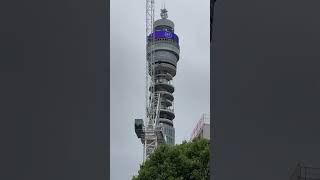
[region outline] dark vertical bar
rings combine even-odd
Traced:
[[[109,41],[109,20],[108,9],[109,1],[103,0],[53,0],[30,0],[26,1],[0,1],[0,20],[1,24],[0,33],[0,139],[1,145],[0,161],[1,167],[0,176],[1,180],[87,180],[105,180],[109,178],[109,145],[109,122],[108,118],[109,92]]]
[[[213,23],[214,9],[214,5],[216,1],[217,0],[210,0],[210,43],[212,41],[213,37],[212,38],[213,34]]]
[[[215,125],[215,106],[215,74],[213,57],[213,45],[212,41],[213,37],[213,23],[214,9],[214,5],[216,1],[217,0],[210,0],[210,63],[210,89],[211,89],[210,96],[211,97],[210,104],[211,108],[210,109],[210,137],[211,141],[210,158],[210,179],[214,179],[216,166],[215,168],[215,162],[212,157],[215,157],[215,147],[214,143],[215,133],[214,129]]]

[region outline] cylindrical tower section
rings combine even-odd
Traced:
[[[173,121],[175,117],[173,105],[174,98],[173,95],[175,89],[171,82],[171,81],[176,74],[177,62],[179,61],[180,53],[179,40],[178,36],[174,32],[174,23],[170,20],[166,18],[168,18],[166,9],[161,9],[161,19],[156,20],[154,23],[154,28],[152,33],[148,37],[148,42],[147,46],[148,56],[149,74],[151,77],[152,83],[149,88],[150,94],[149,98],[151,106],[151,110],[150,114],[155,117],[158,124],[163,130],[163,132],[167,144],[175,144],[175,132],[173,124]]]

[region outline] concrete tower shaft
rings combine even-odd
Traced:
[[[149,112],[151,116],[155,117],[158,126],[162,129],[165,140],[167,144],[175,144],[175,132],[173,124],[173,120],[175,116],[173,104],[174,100],[173,94],[175,89],[171,82],[171,81],[176,74],[177,62],[179,61],[180,55],[179,38],[174,32],[174,23],[168,19],[167,9],[161,9],[161,19],[154,22],[154,28],[152,33],[148,36],[147,49],[147,57],[149,69],[149,74],[151,78],[152,82],[151,86],[149,87],[150,95],[149,99],[151,108],[150,107],[151,112]]]
[[[179,61],[180,55],[179,38],[174,32],[174,23],[168,19],[167,9],[161,9],[161,18],[153,22],[154,16],[154,0],[146,0],[146,55],[146,117],[145,121],[142,119],[135,119],[135,131],[137,136],[141,141],[144,147],[144,159],[145,161],[158,145],[164,143],[173,145],[175,142],[175,131],[173,121],[175,117],[174,108],[174,98],[173,94],[175,89],[171,82],[176,74],[177,62]]]

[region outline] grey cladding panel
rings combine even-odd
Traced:
[[[177,60],[176,56],[173,54],[167,51],[157,51],[155,54],[155,55],[157,58],[168,59]]]
[[[156,20],[154,23],[154,27],[160,26],[164,26],[162,25],[167,26],[168,26],[172,28],[173,30],[174,28],[174,24],[171,20],[165,19],[158,19],[160,20]]]
[[[167,62],[176,66],[177,64],[177,58],[174,54],[167,51],[159,51],[155,52],[155,61],[158,61]]]
[[[178,48],[171,44],[167,43],[155,43],[157,44],[153,44],[148,47],[148,49],[149,53],[152,48],[154,52],[155,51],[159,51],[163,50],[164,51],[168,51],[174,53],[176,56],[178,60],[180,52],[179,48]]]

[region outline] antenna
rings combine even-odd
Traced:
[[[160,15],[162,19],[167,19],[168,17],[167,11],[168,12],[164,7],[162,10],[161,8],[161,14]]]

